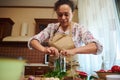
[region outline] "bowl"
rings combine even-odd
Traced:
[[[106,75],[106,80],[120,80],[120,75]]]
[[[119,74],[120,76],[120,73],[107,72],[96,72],[99,78],[102,79],[106,80],[106,76],[109,75],[114,75]]]
[[[25,61],[23,60],[14,59],[8,58],[0,58],[0,80],[20,80],[21,77],[24,70]]]

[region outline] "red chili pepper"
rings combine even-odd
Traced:
[[[83,77],[87,77],[87,73],[82,71],[75,71],[78,72],[79,75]]]

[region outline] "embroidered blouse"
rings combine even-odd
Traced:
[[[92,33],[89,31],[83,26],[77,23],[74,23],[72,27],[72,31],[71,29],[72,33],[72,38],[76,48],[77,47],[83,46],[83,44],[87,44],[93,42],[95,42],[97,46],[97,54],[100,54],[102,52],[103,48],[103,47],[99,41],[93,37]],[[37,40],[41,43],[42,43],[52,37],[55,31],[58,30],[57,33],[59,31],[60,32],[64,32],[58,29],[59,25],[59,23],[49,23],[51,24],[47,24],[49,25],[43,30],[39,33],[32,37],[28,42],[28,46],[31,50],[33,48],[30,46],[30,42],[32,39],[36,39]]]

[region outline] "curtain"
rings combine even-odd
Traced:
[[[120,22],[120,0],[115,0],[117,9],[119,20]]]
[[[117,40],[117,55],[116,64],[119,65],[120,65],[120,27],[117,27],[117,37],[118,35]],[[117,12],[119,20],[120,23],[120,0],[115,0],[116,4]]]
[[[102,69],[103,69],[107,70],[111,68],[111,66],[115,64],[117,53],[117,49],[120,48],[116,46],[118,46],[118,38],[120,41],[120,33],[119,35],[120,30],[119,21],[116,9],[115,1],[113,0],[78,0],[78,11],[79,23],[82,24],[88,28],[93,34],[103,45],[103,52],[99,55],[83,55],[85,54],[79,55],[80,66],[80,70],[82,70],[90,74],[95,71]]]

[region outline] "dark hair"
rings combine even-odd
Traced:
[[[72,13],[74,11],[75,7],[74,2],[71,0],[58,0],[54,5],[54,10],[57,11],[57,10],[61,5],[65,4],[69,5],[72,10]]]

